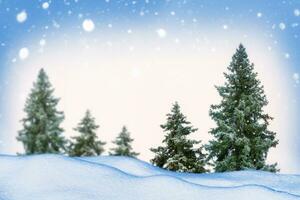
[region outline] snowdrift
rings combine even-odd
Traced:
[[[102,156],[100,157],[92,157],[80,158],[80,159],[96,163],[110,166],[132,175],[145,177],[161,175],[167,175],[178,178],[182,179],[188,182],[206,186],[219,187],[237,187],[249,185],[255,186],[261,186],[270,188],[278,191],[282,191],[294,194],[300,196],[300,175],[289,175],[277,174],[261,171],[244,171],[225,173],[196,174],[186,173],[177,173],[161,169],[150,164],[146,162],[136,159],[127,157],[109,156]]]
[[[195,174],[175,173],[154,167],[144,162],[135,159],[122,157],[67,158],[69,157],[53,155],[40,155],[36,156],[25,156],[21,157],[13,156],[0,156],[0,200],[122,200],[196,200],[202,199],[209,200],[267,200],[300,199],[300,176],[292,175],[277,175],[269,173],[253,171],[249,171],[218,174],[206,174],[200,175]]]

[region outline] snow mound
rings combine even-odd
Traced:
[[[78,158],[78,159],[95,163],[100,164],[107,165],[118,169],[126,173],[136,176],[151,176],[155,175],[174,174],[170,171],[164,170],[160,168],[154,166],[148,163],[134,158],[121,156],[100,156],[96,157],[82,157]]]
[[[110,156],[101,156],[99,157],[85,157],[80,159],[98,164],[101,164],[113,167],[131,175],[145,177],[162,175],[166,175],[178,178],[191,183],[205,186],[216,187],[230,188],[234,187],[249,186],[260,186],[270,188],[277,191],[281,191],[289,193],[300,196],[300,175],[289,175],[277,174],[261,171],[254,171],[254,170],[234,172],[222,173],[199,174],[183,173],[177,173],[161,169],[150,164],[146,162],[136,159],[128,157]]]
[[[189,180],[184,178],[184,176],[196,179],[216,179],[221,178],[240,181],[244,179],[251,179],[254,174],[260,179],[264,179],[268,182],[271,178],[278,175],[267,174],[260,172],[253,172],[203,175],[171,173],[154,167],[141,161],[121,157],[115,158],[108,157],[77,159],[54,155],[39,155],[37,156],[0,156],[0,199],[3,200],[122,200],[162,200],[166,199],[179,200],[197,200],[201,199],[210,200],[248,200],[252,199],[261,200],[269,199],[276,200],[281,200],[300,199],[300,196],[284,191],[278,191],[271,188],[258,185],[247,185],[236,187],[217,187],[200,185],[193,183]],[[299,188],[299,183],[282,182],[283,185],[288,185],[292,188]],[[291,176],[285,175],[287,179],[291,177],[291,180],[300,180],[297,176]],[[145,176],[138,176],[133,174],[133,172],[137,172],[141,175],[145,172],[149,173]],[[131,170],[131,174],[125,171],[125,166],[129,170]],[[107,162],[104,164],[99,161]],[[151,173],[158,173],[154,174],[148,175]]]

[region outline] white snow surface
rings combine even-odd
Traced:
[[[0,200],[122,200],[197,200],[201,199],[210,200],[281,200],[300,199],[300,176],[296,175],[283,175],[257,171],[246,171],[226,173],[198,174],[176,173],[160,169],[142,161],[133,158],[105,156],[101,157],[79,158],[71,158],[62,156],[54,155],[18,156],[6,156],[4,155],[0,157]]]

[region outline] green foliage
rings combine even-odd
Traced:
[[[222,99],[220,104],[211,106],[210,115],[216,123],[216,127],[209,131],[214,137],[205,148],[209,153],[209,157],[216,171],[219,172],[248,169],[265,170],[274,172],[277,171],[276,164],[270,165],[265,164],[269,148],[276,146],[278,142],[275,138],[275,133],[268,130],[269,121],[273,119],[269,115],[264,113],[263,107],[268,104],[263,87],[257,77],[257,73],[254,72],[254,65],[250,64],[246,50],[241,44],[233,56],[228,69],[230,73],[224,73],[226,80],[225,85],[217,87],[218,92]]]
[[[54,153],[63,153],[65,150],[66,139],[62,136],[63,130],[60,126],[61,123],[64,119],[64,114],[56,109],[59,99],[54,97],[53,96],[54,88],[53,90],[47,75],[42,68],[39,72],[37,80],[34,84],[30,94],[26,101],[24,112],[26,113],[26,117],[21,120],[23,125],[23,129],[19,131],[19,134],[17,138],[18,141],[22,142],[25,150],[25,154],[31,154]]]
[[[89,110],[87,110],[84,117],[80,122],[76,128],[74,130],[79,132],[80,134],[81,135],[77,136],[71,138],[75,141],[71,143],[69,147],[69,156],[78,156],[76,157],[85,156],[96,156],[101,155],[104,151],[104,147],[103,147],[106,143],[99,140],[97,136],[96,131],[99,127],[95,122],[95,118],[91,116],[91,114]]]
[[[110,155],[119,156],[124,156],[135,157],[139,155],[140,154],[133,151],[132,152],[132,148],[131,144],[133,141],[133,140],[130,136],[130,134],[127,129],[125,125],[124,127],[123,125],[122,130],[115,140],[113,142],[116,146],[116,147],[111,149]]]
[[[163,142],[166,146],[160,146],[157,148],[152,148],[151,151],[155,153],[155,157],[150,161],[155,165],[159,167],[167,169],[172,171],[185,172],[202,173],[208,171],[204,168],[205,164],[205,157],[206,155],[202,153],[202,147],[194,150],[194,145],[201,143],[194,140],[187,139],[187,136],[198,130],[192,127],[185,117],[181,112],[180,107],[177,102],[173,106],[170,114],[167,114],[167,122],[160,127],[166,132]]]

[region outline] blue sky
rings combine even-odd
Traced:
[[[286,142],[286,146],[290,146],[291,161],[283,167],[288,172],[300,172],[299,160],[297,160],[300,150],[300,137],[298,133],[299,126],[296,117],[299,111],[300,35],[300,2],[296,0],[286,1],[254,0],[249,2],[234,0],[104,0],[45,0],[33,1],[11,0],[0,0],[0,73],[0,111],[1,115],[0,128],[4,131],[0,133],[1,144],[0,149],[7,154],[13,152],[9,147],[15,131],[10,124],[12,120],[17,121],[21,119],[10,110],[17,109],[21,112],[20,108],[11,104],[16,96],[15,94],[22,90],[19,86],[25,80],[31,84],[36,71],[27,66],[34,65],[39,68],[45,66],[39,65],[38,58],[46,58],[47,54],[52,54],[50,49],[65,49],[65,51],[79,47],[78,45],[84,43],[85,49],[96,49],[97,45],[103,53],[116,50],[121,56],[122,50],[119,46],[125,45],[132,54],[137,57],[141,53],[152,55],[159,51],[161,55],[177,55],[173,51],[178,51],[186,57],[197,48],[202,52],[204,47],[217,56],[226,55],[228,61],[235,47],[242,41],[253,55],[266,56],[265,60],[273,60],[277,66],[266,66],[263,73],[276,74],[277,69],[283,73],[272,80],[268,79],[267,85],[272,85],[272,81],[283,88],[279,95],[290,99],[283,101],[285,105],[277,104],[273,107],[287,107],[284,116],[289,117],[286,134],[281,127],[281,138],[288,137],[290,142]],[[141,70],[135,66],[130,73],[135,79],[142,74],[145,81],[147,68]],[[84,29],[83,24],[86,19],[92,23],[90,31]],[[56,81],[54,66],[47,66]],[[209,66],[201,66],[204,71],[209,71]],[[21,49],[26,50],[25,55],[20,55]],[[186,103],[187,113],[190,114],[188,103]],[[134,119],[132,119],[132,129],[134,130]],[[162,116],[168,109],[162,110]],[[286,123],[277,120],[276,123]],[[106,131],[118,130],[113,128]],[[270,104],[274,100],[269,98]],[[193,120],[193,114],[191,110],[191,117]],[[143,42],[147,47],[142,47]],[[59,90],[60,86],[54,85]],[[287,165],[293,165],[290,169]],[[148,85],[150,82],[142,83]]]

